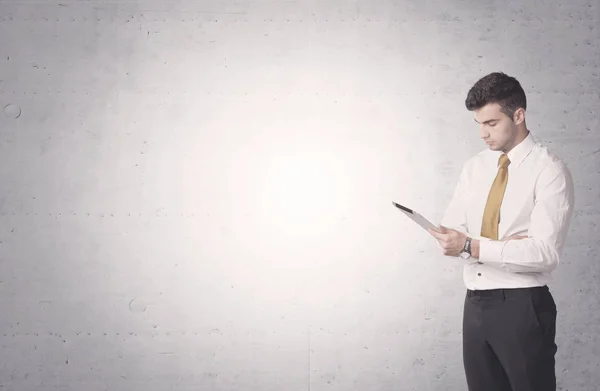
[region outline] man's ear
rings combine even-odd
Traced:
[[[523,108],[519,108],[514,112],[513,117],[513,122],[517,125],[521,124],[525,119],[525,111]]]

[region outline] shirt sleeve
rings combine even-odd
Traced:
[[[481,263],[494,265],[510,272],[541,272],[554,270],[558,265],[573,213],[574,197],[573,180],[567,167],[560,161],[555,161],[544,170],[539,177],[536,186],[536,197],[527,238],[519,240],[499,241],[481,241],[479,259]]]
[[[440,224],[443,226],[462,232],[466,234],[468,230],[467,217],[465,205],[466,201],[465,196],[465,189],[467,185],[466,181],[467,179],[466,166],[463,166],[457,182],[450,202],[444,212],[441,219]]]

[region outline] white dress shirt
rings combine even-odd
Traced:
[[[489,192],[498,171],[498,162],[502,152],[487,149],[470,158],[463,166],[453,196],[441,220],[441,225],[460,231],[475,239],[480,240],[480,259],[470,258],[464,267],[463,278],[467,288],[473,290],[528,287],[545,285],[551,281],[551,272],[557,267],[573,213],[574,197],[573,181],[569,170],[563,162],[534,140],[530,132],[526,139],[509,151],[508,181],[501,207],[497,241],[480,237],[483,214]],[[527,239],[501,241],[510,235],[524,235]]]

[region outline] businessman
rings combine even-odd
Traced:
[[[438,240],[445,256],[462,257],[464,264],[463,279],[467,289],[463,314],[463,362],[469,391],[556,391],[555,356],[556,305],[548,287],[553,271],[557,268],[573,212],[574,192],[571,174],[563,162],[535,140],[526,125],[526,96],[519,82],[515,78],[496,71],[478,80],[468,92],[465,103],[468,110],[474,112],[474,119],[478,123],[480,136],[488,147],[465,162],[452,197],[442,219],[439,232],[429,231]]]

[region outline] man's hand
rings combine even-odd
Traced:
[[[528,238],[528,236],[515,235],[511,235],[513,236],[506,237],[500,240],[501,241],[518,240]]]
[[[459,256],[463,249],[466,241],[467,237],[464,233],[442,226],[440,226],[437,232],[431,229],[429,231],[430,234],[437,239],[439,243],[443,250],[444,255],[449,256]]]

